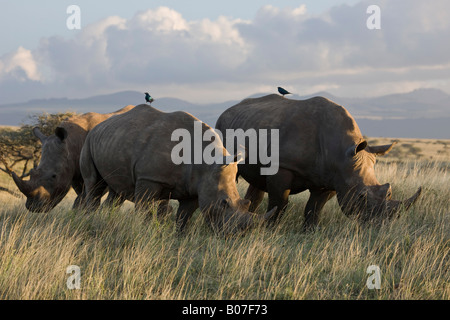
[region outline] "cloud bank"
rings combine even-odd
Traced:
[[[20,47],[15,51],[0,57],[0,103],[24,101],[31,98],[68,97],[82,97],[121,90],[139,90],[151,92],[154,97],[170,96],[197,102],[208,102],[243,98],[255,92],[273,92],[280,85],[300,95],[322,90],[345,96],[364,96],[407,91],[422,87],[434,87],[445,89],[450,87],[450,7],[446,0],[418,1],[377,1],[381,11],[381,30],[369,30],[366,26],[368,2],[363,1],[354,6],[337,6],[320,15],[310,15],[304,5],[294,8],[279,8],[269,5],[260,8],[251,21],[222,16],[215,20],[207,19],[188,21],[178,12],[165,6],[138,12],[129,20],[116,16],[108,17],[94,24],[85,26],[70,39],[55,36],[41,39],[38,48]]]

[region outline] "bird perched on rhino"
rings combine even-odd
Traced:
[[[284,98],[284,95],[288,94],[292,94],[283,88],[278,86],[278,91]]]
[[[145,99],[147,103],[150,103],[154,101],[154,99],[150,96],[148,92],[145,92]]]

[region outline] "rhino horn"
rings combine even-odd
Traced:
[[[420,195],[422,191],[422,189],[420,186],[419,188],[415,194],[410,198],[404,201],[403,200],[403,204],[406,210],[407,210],[413,205]]]
[[[377,156],[381,156],[386,154],[391,151],[394,146],[397,142],[393,142],[393,143],[389,145],[375,146],[369,146],[369,147],[368,151]]]
[[[390,212],[397,212],[402,206],[407,210],[413,205],[420,195],[422,191],[422,190],[421,186],[419,188],[415,194],[411,197],[410,198],[403,201],[390,200],[388,203],[388,207]]]
[[[24,195],[28,197],[30,195],[31,191],[31,186],[30,186],[28,181],[26,181],[22,180],[19,176],[18,178],[17,174],[14,172],[11,173],[13,179],[15,183],[19,189]]]
[[[41,142],[41,143],[45,143],[44,142],[47,138],[47,136],[46,136],[42,133],[38,127],[36,127],[32,129],[34,136],[38,138]]]

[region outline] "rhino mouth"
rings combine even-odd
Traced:
[[[26,208],[31,211],[34,212],[48,212],[50,211],[58,205],[63,199],[67,193],[68,192],[62,192],[64,193],[59,193],[56,195],[48,197],[38,197],[40,196],[32,197],[28,197],[26,203]]]
[[[224,236],[234,236],[239,235],[259,225],[262,225],[270,220],[278,208],[276,206],[263,215],[256,214],[247,210],[235,209],[230,208],[226,209],[216,205],[210,207],[205,216],[208,223],[212,230],[217,234]]]
[[[54,208],[60,203],[64,196],[65,195],[61,195],[54,197],[43,197],[39,195],[32,197],[27,197],[27,199],[25,205],[28,210],[32,212],[43,212],[43,213],[51,211]]]
[[[70,185],[64,188],[58,188],[52,193],[42,186],[36,186],[36,184],[30,180],[24,180],[16,175],[13,171],[12,173],[12,177],[15,183],[19,189],[27,198],[25,205],[28,210],[32,212],[47,212],[53,209],[64,197],[70,189]]]
[[[28,210],[32,212],[41,212],[45,213],[50,211],[58,204],[53,202],[55,201],[45,201],[37,200],[34,198],[27,198],[25,205]]]
[[[390,196],[383,198],[372,198],[366,193],[361,193],[356,196],[354,195],[348,195],[342,198],[338,196],[338,200],[342,210],[347,216],[357,217],[362,222],[376,221],[389,220],[399,216],[401,210],[407,211],[417,200],[421,194],[422,188],[420,187],[413,196],[405,200],[400,201],[398,200],[392,200]]]

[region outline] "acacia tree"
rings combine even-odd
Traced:
[[[41,154],[41,145],[38,139],[32,134],[32,129],[37,126],[45,135],[49,135],[53,134],[57,126],[63,121],[77,113],[71,112],[64,112],[52,114],[46,113],[35,114],[29,117],[27,123],[21,125],[19,129],[15,129],[5,128],[0,131],[0,170],[10,175],[15,168],[21,167],[21,173],[17,175],[22,178],[27,177],[31,168],[38,166]]]

